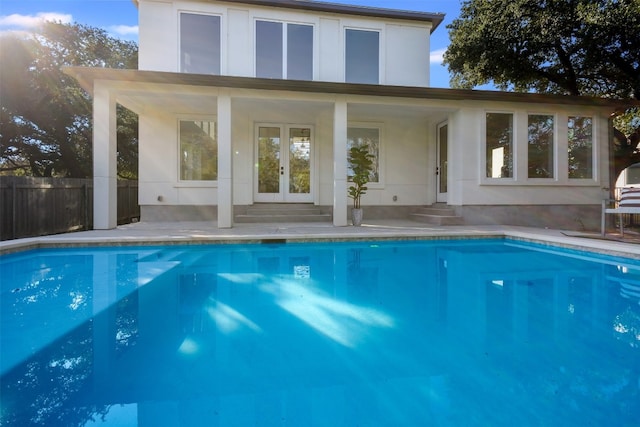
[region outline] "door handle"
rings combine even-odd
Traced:
[[[280,174],[283,175],[284,175],[284,166],[281,166],[280,169]]]
[[[440,169],[439,167],[436,167],[435,174],[438,175],[439,175]]]

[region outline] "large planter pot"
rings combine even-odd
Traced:
[[[353,208],[351,212],[352,222],[353,226],[360,226],[362,223],[363,215],[363,211],[361,208],[355,209],[357,208]]]

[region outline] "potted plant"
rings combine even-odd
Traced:
[[[353,174],[351,177],[352,184],[349,188],[349,197],[353,199],[352,218],[352,222],[354,226],[360,226],[362,222],[363,214],[361,207],[361,196],[366,193],[367,188],[366,185],[369,181],[370,175],[373,169],[373,155],[369,153],[368,145],[362,145],[360,146],[353,146],[349,149],[348,156],[348,160],[351,171]]]

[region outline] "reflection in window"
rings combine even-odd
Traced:
[[[379,33],[376,31],[371,31],[346,29],[346,55],[345,59],[346,67],[346,82],[351,83],[360,83],[379,84]]]
[[[528,178],[554,178],[554,115],[539,115],[533,114],[528,116]]]
[[[313,27],[309,25],[287,24],[287,79],[304,80],[313,80]]]
[[[256,77],[267,78],[306,80],[312,80],[313,76],[313,26],[298,24],[284,24],[280,22],[262,21],[256,21]],[[286,60],[284,57],[286,51]]]
[[[486,113],[486,177],[491,178],[509,178],[513,177],[513,115],[504,113]]]
[[[218,155],[216,135],[216,123],[208,121],[191,121],[181,120],[179,125],[180,153],[181,162],[180,165],[180,180],[197,180],[210,181],[217,180],[217,171]]]
[[[256,77],[267,78],[283,78],[283,66],[282,62],[283,54],[283,42],[282,23],[265,21],[256,21]]]
[[[198,14],[182,13],[180,16],[180,50],[181,72],[200,74],[220,74],[220,61],[221,55],[220,48],[221,44],[220,37],[220,16],[215,16]]]
[[[438,174],[438,189],[439,193],[447,193],[448,189],[448,125],[446,124],[439,128],[438,143],[438,165],[439,169]]]
[[[258,131],[258,189],[259,193],[280,193],[280,127],[260,127]]]
[[[310,172],[311,168],[310,161],[310,153],[311,145],[309,128],[291,128],[289,131],[289,193],[294,194],[310,194]]]
[[[368,146],[369,153],[374,156],[373,161],[373,169],[371,173],[369,181],[373,183],[377,183],[380,182],[380,175],[379,171],[380,165],[380,128],[349,127],[347,131],[347,151],[354,147]],[[347,174],[351,177],[354,173],[349,169]]]
[[[593,178],[593,147],[592,124],[592,117],[569,116],[568,121],[568,153],[569,167],[568,173],[570,179],[589,179]]]

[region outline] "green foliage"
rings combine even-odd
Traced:
[[[74,79],[64,74],[60,68],[67,66],[77,66],[123,68],[137,68],[137,44],[112,38],[104,30],[76,24],[45,23],[33,33],[3,33],[0,37],[0,142],[0,173],[40,176],[87,177],[92,176],[92,103],[88,94],[81,89]],[[130,178],[137,176],[137,116],[122,108],[118,108],[118,137],[119,169],[123,177]]]
[[[279,138],[267,137],[260,137],[258,142],[259,144],[259,161],[258,180],[260,193],[280,193],[280,162],[279,158],[280,152],[280,147]]]
[[[353,183],[348,190],[349,197],[353,199],[354,203],[354,208],[359,209],[361,206],[361,196],[366,193],[367,188],[366,185],[369,181],[370,175],[373,169],[373,162],[374,156],[369,152],[369,148],[366,144],[359,146],[352,146],[348,153],[348,160],[350,168],[353,173],[351,180]]]
[[[640,100],[640,0],[464,0],[459,18],[449,25],[451,43],[444,57],[452,77],[452,87],[467,88],[492,83],[501,90],[594,96]],[[637,109],[630,109],[617,120],[614,145],[615,177],[625,168],[640,161],[640,152],[637,146],[640,139],[640,116]]]
[[[492,82],[501,89],[509,90],[640,99],[640,1],[594,0],[467,0],[463,3],[460,17],[449,24],[451,43],[445,55],[445,61],[452,75],[452,84],[456,87],[472,87]]]

